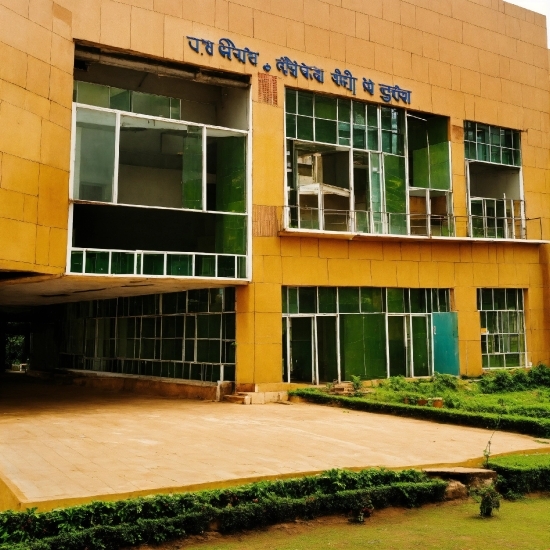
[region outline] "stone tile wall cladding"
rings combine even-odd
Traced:
[[[66,271],[74,42],[80,41],[177,62],[202,64],[217,70],[251,74],[253,135],[252,141],[253,207],[273,207],[280,227],[285,202],[284,86],[293,85],[316,92],[352,97],[328,79],[322,85],[313,80],[286,78],[275,70],[278,104],[259,102],[257,74],[264,63],[283,55],[325,68],[326,75],[336,67],[369,76],[376,82],[395,82],[413,91],[412,110],[449,117],[452,154],[453,211],[456,216],[468,215],[464,149],[464,120],[521,131],[524,194],[526,218],[542,218],[542,239],[550,238],[550,137],[549,58],[544,17],[499,0],[388,1],[344,0],[233,0],[123,0],[0,0],[0,163],[0,270],[56,275]],[[281,286],[364,286],[453,289],[453,309],[458,312],[461,374],[476,375],[482,370],[480,317],[475,299],[479,288],[522,288],[525,293],[526,345],[531,363],[550,360],[550,324],[544,312],[548,284],[544,276],[548,263],[547,244],[441,241],[340,240],[314,236],[292,237],[266,231],[252,237],[252,283],[236,290],[237,382],[261,384],[282,381]],[[188,46],[186,36],[200,36],[216,41],[225,36],[260,53],[258,68],[219,56],[199,56]]]

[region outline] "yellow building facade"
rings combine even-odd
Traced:
[[[54,366],[205,381],[235,381],[239,390],[283,390],[289,382],[311,383],[399,374],[416,377],[439,371],[477,377],[485,368],[533,365],[550,361],[548,253],[550,237],[550,76],[545,17],[499,0],[0,0],[0,309],[5,329],[15,319],[31,323],[35,349],[30,368],[46,369]],[[185,329],[166,329],[164,316],[179,313]],[[134,296],[157,296],[148,311],[144,299],[132,314]],[[167,366],[140,366],[139,360],[166,361]],[[190,303],[207,288],[204,308]],[[131,354],[121,354],[122,340],[134,342]],[[101,304],[115,304],[118,313],[101,313]],[[143,144],[161,139],[156,154]],[[139,318],[157,315],[150,328]],[[144,352],[148,329],[153,350]],[[93,335],[89,337],[87,319],[94,319]],[[107,330],[104,318],[119,319]],[[218,354],[204,351],[214,341]],[[135,364],[120,367],[121,357]],[[200,313],[213,313],[211,324]]]

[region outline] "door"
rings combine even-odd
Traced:
[[[412,342],[412,358],[413,368],[412,373],[414,377],[423,376],[431,376],[430,344],[429,319],[427,316],[411,316]]]
[[[320,316],[316,318],[318,362],[318,383],[322,383],[338,381],[338,364],[337,351],[336,322],[336,316]]]
[[[314,317],[293,317],[289,318],[290,330],[290,382],[297,382],[312,383],[314,380],[314,350],[313,345],[314,339],[313,330],[314,326],[313,321]]]
[[[408,317],[404,315],[393,315],[388,317],[388,338],[389,360],[389,376],[408,376],[408,343],[406,322],[408,321]]]
[[[390,315],[388,319],[388,343],[390,376],[431,376],[431,364],[429,318],[424,315]]]
[[[458,376],[460,372],[459,363],[458,334],[458,321],[456,312],[447,312],[443,313],[432,313],[433,329],[434,367],[434,371],[441,374],[449,374]]]

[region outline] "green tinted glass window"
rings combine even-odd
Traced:
[[[131,112],[131,91],[117,88],[110,87],[110,108],[123,111]]]
[[[291,113],[295,114],[297,111],[297,95],[296,91],[288,88],[286,88],[285,93],[285,109],[286,113]]]
[[[75,88],[76,102],[99,107],[110,108],[110,100],[109,87],[97,84],[77,81],[75,84]]]
[[[327,143],[336,144],[337,142],[337,125],[336,121],[325,120],[321,119],[315,119],[315,141]]]
[[[313,118],[302,116],[297,116],[297,138],[303,140],[314,141],[313,124]]]
[[[74,195],[76,199],[92,201],[112,202],[115,162],[116,114],[107,112],[100,112],[88,109],[78,108],[76,118],[76,139],[74,185]]]
[[[383,312],[385,311],[384,302],[384,289],[379,288],[375,288],[363,287],[361,290],[361,313],[368,313]]]
[[[170,99],[171,98],[157,95],[138,92],[132,92],[132,111],[136,113],[167,118],[170,118]]]
[[[337,99],[329,97],[320,95],[315,95],[315,117],[320,118],[332,120],[337,120]]]
[[[387,306],[388,312],[393,313],[405,313],[405,308],[404,289],[394,288],[388,288],[386,292],[387,292]]]
[[[339,313],[360,313],[360,296],[358,287],[339,287],[338,290],[338,297]]]
[[[319,307],[319,313],[336,313],[337,311],[336,297],[337,291],[335,287],[319,287],[318,291]]]
[[[311,93],[298,91],[297,94],[298,103],[297,101],[298,110],[298,114],[313,117],[313,94]]]
[[[314,287],[299,287],[299,313],[317,313],[317,304],[316,306],[317,299],[316,295],[317,289]]]
[[[351,101],[344,99],[338,99],[338,120],[342,122],[350,123],[351,115]]]

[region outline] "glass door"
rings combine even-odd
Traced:
[[[403,376],[407,377],[432,375],[431,358],[431,340],[430,317],[426,315],[389,315],[388,320],[388,342],[389,376]]]
[[[315,325],[313,316],[309,317],[293,317],[288,319],[290,327],[289,339],[290,341],[290,382],[315,383],[316,379],[315,358],[315,349],[314,345],[315,341]]]

